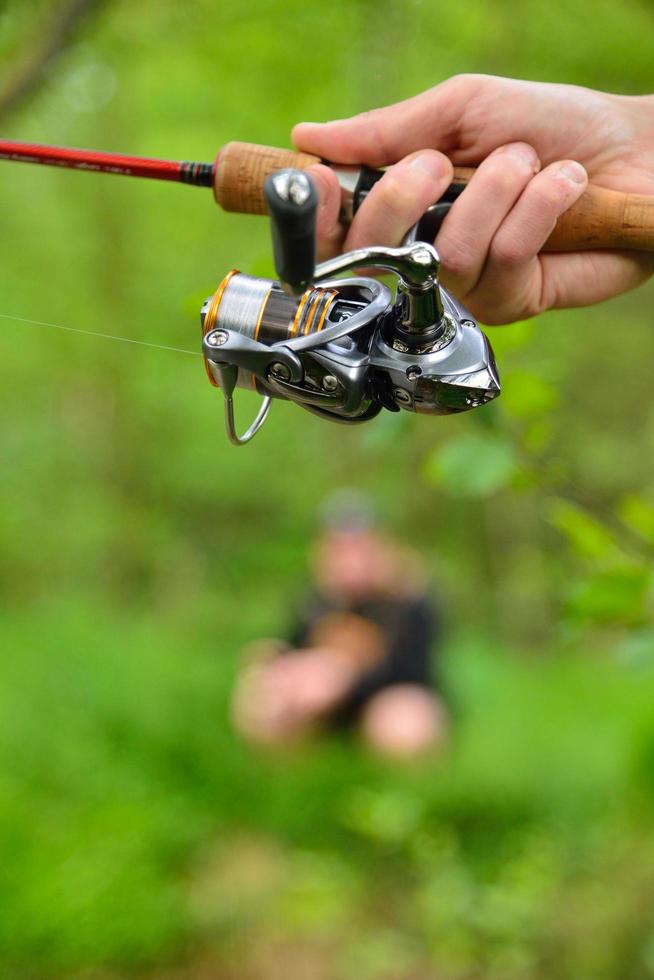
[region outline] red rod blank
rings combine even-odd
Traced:
[[[0,159],[97,172],[181,182],[204,186],[211,186],[213,169],[212,164],[144,158],[127,155],[19,142],[7,140],[0,140]]]

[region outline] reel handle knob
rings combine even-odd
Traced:
[[[318,203],[318,195],[315,185],[310,176],[301,170],[285,169],[269,175],[264,182],[264,192],[270,216],[275,269],[284,291],[297,295],[303,293],[313,280],[315,268],[316,248],[316,215]]]

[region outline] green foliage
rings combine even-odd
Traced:
[[[363,428],[343,429],[279,404],[253,448],[236,452],[225,443],[216,393],[206,382],[200,358],[51,330],[13,316],[196,350],[199,305],[229,267],[266,275],[272,267],[266,222],[217,212],[202,190],[0,164],[2,414],[0,504],[0,975],[6,979],[174,977],[178,960],[184,976],[396,980],[438,976],[440,980],[643,980],[654,973],[652,925],[654,779],[652,581],[654,534],[651,286],[594,310],[553,314],[491,333],[503,381],[503,398],[477,413],[440,420],[388,415]],[[39,93],[2,128],[19,138],[206,160],[229,138],[285,145],[297,119],[341,116],[413,94],[457,71],[497,72],[638,93],[651,87],[651,4],[477,1],[446,5],[362,1],[138,4],[112,0],[45,75]],[[287,759],[266,758],[246,749],[230,731],[227,705],[239,646],[285,629],[288,600],[305,581],[306,546],[322,496],[345,483],[371,490],[392,528],[421,549],[440,587],[449,625],[443,664],[456,718],[451,754],[439,764],[400,772],[367,757],[344,738]],[[0,8],[2,76],[33,49],[53,4],[9,0]],[[238,404],[239,418],[255,410],[247,393]]]
[[[629,625],[640,624],[646,615],[644,606],[651,583],[651,573],[649,569],[637,566],[624,566],[596,573],[577,584],[572,590],[568,598],[569,609],[575,617],[597,624],[619,622]]]
[[[640,495],[636,493],[630,493],[619,502],[617,512],[623,523],[650,545],[654,545],[654,506]]]
[[[464,497],[486,497],[507,486],[516,472],[517,466],[514,449],[510,441],[494,434],[478,433],[461,437],[438,448],[427,457],[425,465],[425,477],[429,482],[442,487],[453,495]]]
[[[547,380],[533,371],[519,369],[512,372],[510,385],[503,394],[503,404],[508,413],[517,419],[526,419],[547,415],[555,410],[559,400],[557,389],[552,382]]]
[[[576,553],[583,557],[600,562],[614,560],[620,557],[614,537],[608,528],[599,520],[578,506],[562,498],[553,498],[546,502],[546,516],[550,523],[565,536]]]
[[[106,962],[120,969],[183,956],[200,947],[215,970],[266,976],[280,935],[290,958],[294,949],[335,977],[409,975],[418,969],[454,980],[480,970],[490,977],[540,978],[618,975],[627,929],[629,954],[639,971],[650,955],[648,896],[654,865],[644,807],[654,807],[651,770],[653,663],[637,672],[598,661],[590,674],[583,656],[556,657],[540,668],[501,655],[474,637],[449,645],[444,663],[460,717],[449,759],[402,772],[366,757],[351,744],[338,742],[276,760],[246,750],[231,736],[225,707],[229,678],[219,659],[247,632],[242,625],[227,626],[216,649],[212,632],[163,618],[89,614],[73,606],[48,608],[6,621],[7,639],[23,656],[3,660],[0,676],[0,838],[2,842],[0,939],[5,977],[68,975],[83,966]],[[607,904],[603,897],[607,881],[619,896]],[[602,928],[601,950],[593,938]]]

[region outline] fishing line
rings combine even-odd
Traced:
[[[154,343],[121,336],[114,335],[58,324],[26,318],[0,312],[0,318],[26,324],[66,331],[98,338],[124,342],[140,346],[186,354],[201,357],[202,355],[199,351],[195,351],[172,346]]]

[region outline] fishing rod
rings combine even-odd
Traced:
[[[500,394],[499,376],[490,343],[468,311],[439,284],[439,257],[432,243],[443,219],[475,170],[457,167],[451,187],[407,233],[401,247],[363,247],[315,266],[318,192],[306,168],[320,160],[308,154],[238,142],[225,144],[213,164],[153,159],[0,140],[0,159],[171,181],[212,188],[216,201],[227,211],[270,215],[276,280],[251,276],[232,269],[201,307],[202,351],[209,380],[223,392],[227,435],[234,445],[244,445],[260,430],[275,399],[290,401],[325,419],[350,424],[368,421],[384,409],[438,416],[459,413],[487,404]],[[545,248],[551,249],[624,248],[654,250],[654,197],[629,195],[591,186],[579,201],[562,216]],[[341,220],[347,224],[384,171],[332,164],[342,190]],[[238,387],[256,391],[263,397],[257,416],[242,435],[237,432],[234,415],[234,392]],[[361,267],[395,274],[395,291],[376,279],[348,274]]]
[[[266,177],[278,170],[286,168],[305,169],[316,163],[328,163],[338,177],[342,194],[341,221],[347,225],[373,186],[383,176],[383,171],[365,166],[349,166],[328,162],[310,154],[237,141],[227,143],[218,153],[214,163],[166,160],[121,154],[28,143],[0,139],[0,159],[102,173],[170,181],[213,189],[215,200],[225,211],[266,215],[268,207],[263,188]],[[561,216],[543,250],[550,251],[601,249],[627,249],[654,251],[654,196],[622,193],[591,185],[579,200]],[[452,184],[441,199],[430,207],[419,224],[418,237],[433,241],[443,219],[474,173],[476,168],[456,167]]]

